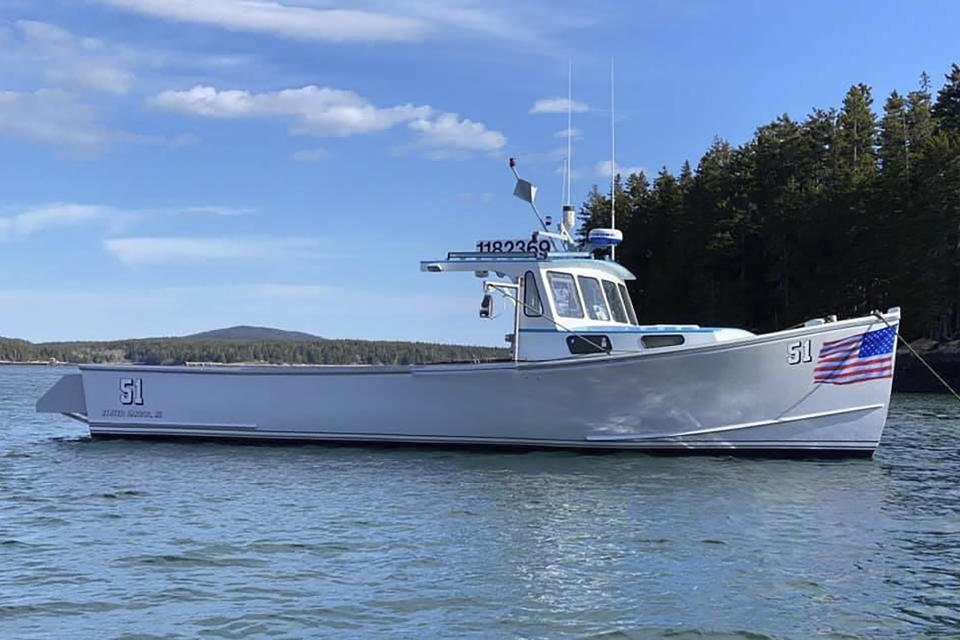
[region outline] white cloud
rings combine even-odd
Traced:
[[[584,10],[573,11],[553,5],[547,13],[537,5],[526,6],[505,0],[414,0],[387,2],[380,0],[350,0],[347,10],[335,8],[331,0],[89,0],[88,1],[162,20],[211,26],[235,32],[262,33],[293,40],[331,42],[389,42],[412,43],[433,39],[462,42],[465,37],[487,42],[498,40],[531,52],[568,57],[569,51],[557,43],[563,41],[558,32],[579,29],[596,21],[596,16]]]
[[[643,172],[649,177],[651,175],[649,171],[643,167],[639,166],[624,166],[616,164],[616,173],[625,178],[630,175]],[[599,162],[595,166],[595,172],[597,176],[602,177],[610,178],[612,162],[608,160]]]
[[[405,121],[429,116],[433,111],[429,106],[400,105],[387,108],[378,108],[354,92],[310,85],[301,88],[259,93],[237,90],[218,90],[213,87],[199,85],[184,91],[165,90],[147,103],[155,109],[188,115],[221,118],[288,117],[294,118],[293,133],[340,137],[385,130]]]
[[[325,159],[328,155],[327,151],[322,148],[315,148],[311,149],[298,150],[291,155],[292,159],[302,162],[317,162]]]
[[[113,142],[128,138],[127,134],[108,130],[99,122],[99,115],[94,107],[81,101],[75,94],[57,89],[41,89],[33,92],[0,91],[0,134],[84,153],[97,153]]]
[[[406,42],[423,40],[431,26],[421,19],[377,12],[349,9],[321,9],[261,0],[93,0],[102,4],[156,18],[172,21],[207,25],[240,32],[265,33],[290,39],[333,42]]]
[[[528,112],[532,114],[548,114],[561,113],[565,114],[569,110],[576,113],[585,112],[589,110],[589,106],[579,102],[569,100],[563,97],[557,97],[553,98],[538,99]]]
[[[118,94],[125,94],[129,92],[135,80],[134,73],[107,66],[83,66],[78,64],[68,66],[63,65],[48,70],[45,74],[46,79],[53,84],[60,86],[89,89],[102,92]]]
[[[443,113],[432,120],[418,119],[409,123],[409,127],[420,135],[422,144],[437,151],[471,151],[494,152],[503,148],[506,144],[506,137],[500,132],[488,130],[483,124],[466,119],[460,120],[456,113]]]
[[[58,203],[30,209],[13,216],[0,218],[0,241],[9,241],[21,239],[34,234],[53,229],[86,225],[93,223],[100,223],[118,214],[116,210],[108,207],[66,203]]]
[[[25,88],[0,92],[0,134],[47,145],[79,155],[97,155],[120,143],[165,144],[173,148],[191,144],[197,138],[188,134],[169,138],[129,133],[112,129],[104,122],[111,113],[107,100],[131,93],[137,80],[135,71],[147,67],[156,69],[166,65],[181,68],[207,68],[209,56],[159,54],[76,34],[53,24],[29,20],[18,20],[8,28],[0,27],[0,67],[6,84]]]
[[[116,145],[127,143],[155,145],[165,145],[175,148],[196,142],[193,136],[175,136],[169,139],[159,136],[136,134],[110,128],[103,122],[102,107],[87,101],[75,92],[58,89],[41,89],[33,92],[11,91],[0,91],[0,135],[45,145],[72,155],[87,156],[96,156],[106,152]]]
[[[565,61],[569,59],[569,33],[580,30],[598,21],[597,12],[585,6],[563,6],[563,2],[546,5],[539,3],[523,3],[507,0],[410,0],[386,5],[393,8],[401,7],[404,13],[423,19],[431,25],[434,38],[446,38],[459,43],[468,38],[487,45],[493,41],[506,43],[523,52],[550,56]],[[377,5],[378,0],[352,0],[361,3]],[[309,0],[320,4],[326,0]]]
[[[582,131],[579,129],[574,127],[569,129],[565,128],[561,130],[554,133],[554,137],[566,139],[570,135],[574,139],[578,140],[582,139]]]
[[[92,106],[80,100],[75,94],[57,89],[42,89],[34,92],[0,91],[0,134],[84,153],[98,153],[116,141],[137,138],[127,134],[108,130],[101,124],[97,110]]]
[[[147,220],[176,215],[197,215],[232,216],[252,213],[254,209],[219,206],[215,205],[193,206],[176,209],[129,210],[108,206],[77,203],[50,203],[29,208],[16,214],[0,218],[0,242],[9,242],[24,239],[33,235],[58,229],[81,227],[100,227],[113,234],[121,232]]]
[[[20,20],[15,23],[19,38],[6,51],[9,63],[15,59],[18,65],[33,64],[43,68],[43,78],[51,85],[58,87],[116,94],[128,94],[135,81],[135,74],[126,66],[131,58],[128,50],[108,46],[100,39],[78,36],[58,26],[38,21]]]
[[[257,260],[281,258],[321,258],[320,243],[315,239],[296,237],[274,237],[250,236],[246,237],[142,237],[112,238],[104,241],[104,248],[121,262],[129,266],[152,264],[216,261]]]
[[[293,120],[290,130],[292,134],[338,137],[380,132],[406,122],[419,140],[408,148],[427,148],[430,157],[436,158],[480,152],[495,152],[505,147],[506,138],[502,133],[488,129],[483,123],[461,118],[455,113],[440,112],[428,105],[403,104],[391,107],[378,107],[352,91],[310,85],[306,87],[259,93],[237,90],[221,90],[207,86],[198,86],[182,91],[164,91],[148,101],[148,105],[156,109],[188,115],[216,118],[254,118],[285,117]],[[314,161],[322,157],[314,152],[303,151],[293,154],[296,160]]]

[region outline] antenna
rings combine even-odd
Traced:
[[[567,148],[566,171],[566,204],[571,205],[572,158],[572,62],[568,62],[568,76],[567,129]]]
[[[567,108],[567,153],[565,161],[565,179],[564,183],[565,189],[563,195],[562,214],[560,226],[561,235],[566,246],[573,244],[572,232],[576,224],[576,212],[572,204],[572,139],[573,135],[572,130],[572,62],[568,62],[568,85]]]
[[[616,229],[615,218],[615,178],[616,174],[615,153],[615,136],[614,95],[614,60],[611,56],[610,69],[610,90],[611,126],[611,163],[610,167],[611,171],[611,229]],[[611,260],[615,260],[615,247],[611,246]]]

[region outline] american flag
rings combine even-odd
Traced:
[[[893,374],[893,358],[897,332],[896,325],[882,329],[868,332],[837,340],[825,342],[821,347],[814,371],[814,383],[849,384],[879,378],[890,378]]]

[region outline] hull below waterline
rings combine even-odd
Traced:
[[[870,455],[880,442],[893,382],[889,375],[825,382],[815,357],[827,342],[854,338],[884,326],[878,318],[868,317],[695,348],[671,348],[634,354],[593,356],[546,362],[386,367],[176,367],[84,366],[76,379],[51,390],[38,404],[38,409],[83,414],[93,436],[417,444],[634,450],[686,453],[715,452]],[[895,325],[896,315],[884,319]]]
[[[91,437],[98,440],[128,440],[170,442],[184,441],[205,442],[219,442],[244,445],[312,445],[359,447],[400,447],[511,452],[546,450],[571,451],[600,454],[627,451],[652,455],[676,456],[691,455],[732,455],[748,457],[795,458],[868,458],[873,456],[877,447],[868,443],[860,446],[845,442],[839,443],[830,441],[808,442],[751,442],[655,443],[623,445],[538,440],[527,442],[518,441],[447,438],[413,438],[391,435],[387,437],[291,433],[262,433],[252,434],[221,432],[213,433],[187,428],[180,430],[119,429],[112,427],[104,430],[91,428]]]

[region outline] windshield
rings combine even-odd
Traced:
[[[548,272],[548,280],[553,296],[556,308],[557,314],[562,317],[577,318],[583,318],[583,311],[579,299],[576,286],[572,275],[567,273],[553,272]]]
[[[629,323],[628,318],[618,292],[617,284],[607,280],[603,280],[603,288],[613,313],[614,321],[621,323]]]
[[[588,314],[591,319],[603,321],[610,321],[610,316],[604,299],[604,295],[598,280],[591,277],[579,276],[578,279],[585,306]]]
[[[619,284],[618,286],[621,296],[626,307],[626,310],[632,324],[638,325],[638,322],[634,307],[627,288],[624,284]]]

